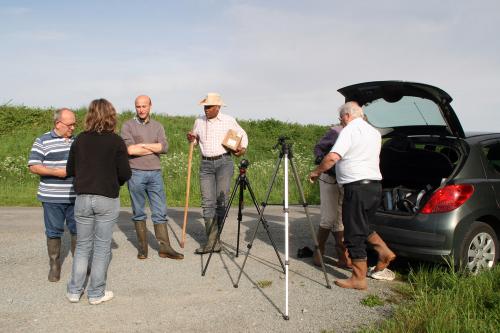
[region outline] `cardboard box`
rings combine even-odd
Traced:
[[[228,149],[232,151],[236,151],[240,145],[242,138],[243,137],[234,130],[230,129],[227,133],[222,143],[223,146]]]

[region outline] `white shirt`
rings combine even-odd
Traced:
[[[336,165],[336,173],[338,184],[345,184],[365,179],[374,180],[381,180],[382,178],[379,167],[379,158],[381,146],[381,135],[377,130],[361,118],[357,118],[353,120],[341,131],[337,140],[331,151],[337,153],[341,158]]]
[[[242,136],[241,147],[246,149],[248,145],[248,138],[246,133],[240,126],[233,117],[223,114],[219,111],[218,115],[212,119],[207,119],[204,114],[197,119],[196,118],[192,132],[198,137],[200,149],[203,156],[210,157],[221,155],[228,152],[222,145],[222,143],[229,129],[232,129]]]

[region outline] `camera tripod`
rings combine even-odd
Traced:
[[[248,189],[254,205],[259,215],[259,225],[261,222],[265,229],[277,256],[283,270],[285,273],[285,268],[276,246],[275,242],[270,233],[268,223],[263,216],[263,213],[260,209],[249,181],[246,175],[246,170],[249,164],[248,160],[244,159],[240,161],[239,170],[239,175],[236,181],[233,189],[230,195],[230,198],[225,209],[224,217],[220,225],[217,233],[215,242],[213,244],[205,266],[202,272],[202,276],[204,276],[209,264],[216,245],[220,240],[220,236],[221,234],[230,209],[234,198],[239,187],[239,193],[238,212],[237,219],[238,223],[237,238],[236,257],[238,257],[239,251],[240,229],[242,218],[242,213],[244,202],[244,190]],[[209,233],[214,226],[217,223],[212,223]],[[246,246],[250,249],[251,245]],[[256,233],[258,226],[257,224]]]
[[[277,144],[274,147],[274,149],[280,148],[280,152],[277,161],[265,199],[260,210],[259,221],[265,221],[263,217],[266,206],[270,196],[271,191],[275,182],[281,162],[284,160],[284,208],[285,230],[285,312],[283,316],[285,320],[289,320],[288,311],[288,277],[289,255],[288,226],[288,162],[290,162],[293,175],[305,212],[315,247],[319,258],[326,282],[326,287],[331,290],[331,286],[326,271],[322,256],[319,249],[319,245],[309,213],[302,186],[300,182],[296,168],[293,159],[291,144],[286,141],[288,138],[284,137],[280,137]],[[233,287],[237,288],[248,257],[257,233],[258,225],[257,225],[250,242],[248,245],[248,250],[240,270],[239,276]],[[273,242],[274,249],[276,249]]]

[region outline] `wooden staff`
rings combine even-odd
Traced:
[[[192,160],[193,150],[195,142],[193,141],[189,145],[188,164],[187,178],[186,191],[185,203],[184,214],[184,218],[182,231],[181,248],[184,248],[186,233],[187,220],[189,203],[190,184],[191,172]]]

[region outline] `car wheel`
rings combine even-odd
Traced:
[[[498,259],[498,239],[496,233],[488,224],[481,222],[474,222],[465,236],[461,245],[460,260],[462,267],[474,274],[476,274],[482,270],[491,269]]]

